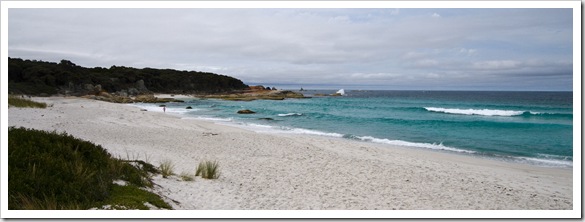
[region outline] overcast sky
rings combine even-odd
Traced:
[[[308,85],[312,84],[357,85],[361,88],[391,89],[486,90],[572,90],[573,72],[573,20],[572,9],[166,9],[11,9],[8,14],[8,45],[9,57],[57,62],[66,59],[85,67],[109,67],[113,65],[135,67],[169,68],[183,70],[207,71],[236,77],[247,83]]]

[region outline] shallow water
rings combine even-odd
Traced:
[[[257,131],[305,134],[346,138],[346,139],[463,153],[526,163],[557,167],[572,167],[573,136],[572,92],[474,92],[452,91],[357,91],[345,90],[345,97],[315,97],[308,99],[289,99],[282,101],[259,100],[250,102],[195,99],[181,103],[167,104],[167,112],[179,114],[187,118],[197,118],[246,127]],[[319,93],[334,94],[337,90],[327,91],[302,91],[307,97]],[[240,109],[249,109],[258,113],[247,115],[235,114]],[[139,106],[158,111],[158,104],[139,104]],[[191,111],[184,108],[192,105]]]

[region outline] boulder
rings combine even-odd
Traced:
[[[149,103],[153,103],[156,102],[156,97],[154,95],[150,94],[146,94],[144,95],[139,95],[135,97],[134,101],[139,102]]]
[[[140,79],[142,80],[138,80],[136,83],[136,87],[138,91],[143,92],[148,92],[148,90],[145,86],[144,80]]]
[[[186,109],[192,109],[192,107],[191,106],[187,106]]]
[[[112,95],[104,91],[100,91],[102,92],[99,92],[98,96],[106,97],[107,98],[111,98],[112,96]]]
[[[244,110],[240,110],[236,112],[239,114],[252,114],[256,113],[256,112],[246,109]]]
[[[138,89],[134,88],[129,88],[128,91],[128,95],[131,96],[135,96],[139,94],[140,92]]]

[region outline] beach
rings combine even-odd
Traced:
[[[164,178],[156,175],[154,192],[165,197],[174,209],[189,210],[573,210],[573,168],[554,168],[512,163],[465,155],[356,141],[345,139],[306,135],[261,133],[196,119],[187,119],[161,112],[142,111],[139,107],[126,104],[117,104],[73,97],[34,97],[33,100],[50,104],[46,109],[8,108],[8,125],[67,133],[102,146],[114,156],[125,159],[141,159],[158,166],[162,161],[169,160],[175,165],[175,174],[184,172],[193,174],[199,162],[206,160],[219,161],[221,175],[217,180],[206,180],[198,177],[193,181],[181,181],[179,177]]]

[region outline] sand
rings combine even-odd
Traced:
[[[93,142],[102,146],[115,156],[132,159],[142,159],[156,165],[165,160],[171,160],[175,165],[175,174],[185,172],[193,174],[198,162],[205,160],[216,160],[220,163],[221,177],[215,181],[197,178],[193,181],[182,181],[177,177],[164,178],[157,176],[153,181],[158,185],[153,190],[168,199],[175,209],[196,210],[424,210],[573,210],[573,170],[569,168],[551,168],[511,163],[458,154],[354,141],[344,139],[292,134],[260,133],[201,120],[187,119],[159,112],[141,111],[138,107],[70,97],[32,98],[51,104],[47,109],[8,108],[8,125],[68,133],[76,137]]]

